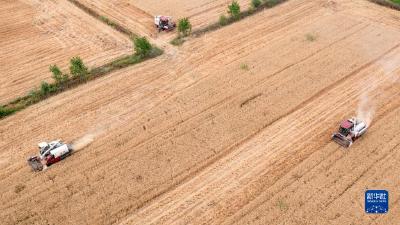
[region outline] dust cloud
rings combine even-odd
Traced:
[[[367,92],[364,92],[360,97],[357,110],[357,118],[360,119],[365,122],[367,126],[370,126],[371,122],[372,122],[375,111],[375,106],[370,100]]]
[[[73,143],[72,146],[75,152],[76,151],[77,151],[84,148],[89,145],[93,142],[96,136],[93,134],[89,133],[80,138]]]
[[[72,147],[75,152],[85,148],[91,144],[100,136],[108,132],[114,128],[119,126],[127,121],[126,117],[125,119],[119,116],[113,116],[115,117],[111,117],[106,120],[108,122],[103,122],[99,124],[98,124],[93,128],[88,130],[84,135],[72,142]]]
[[[399,81],[398,73],[396,73],[400,66],[400,54],[390,54],[382,58],[377,61],[376,64],[379,68],[379,73],[384,75],[383,79],[377,76],[371,80],[366,81],[362,83],[361,89],[363,90],[358,100],[357,117],[363,121],[369,126],[370,126],[373,120],[375,112],[378,106],[371,96],[373,94],[383,87],[391,85]],[[362,48],[366,55],[370,55],[370,52],[374,52],[376,47],[372,47],[375,45],[370,45],[366,46],[363,44]],[[364,43],[369,43],[368,41]]]
[[[72,147],[74,151],[78,151],[88,146],[93,142],[94,142],[97,137],[105,133],[106,133],[108,127],[106,126],[98,126],[97,128],[93,130],[93,129],[87,132],[81,137],[74,141],[73,140]]]

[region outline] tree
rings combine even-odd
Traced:
[[[52,76],[56,83],[57,84],[63,83],[67,81],[69,78],[68,79],[68,74],[63,74],[62,72],[57,65],[51,65],[49,69],[52,73],[53,74]]]
[[[57,89],[55,85],[54,84],[50,84],[44,81],[41,83],[40,90],[40,94],[43,96],[45,96],[51,93],[56,91]]]
[[[178,30],[179,34],[183,36],[187,36],[191,33],[192,27],[192,26],[188,18],[182,18],[184,19],[180,19],[178,23]]]
[[[227,25],[228,23],[228,19],[225,15],[221,14],[223,15],[220,15],[219,22],[220,25],[223,26]]]
[[[258,8],[261,4],[261,0],[252,0],[252,5],[254,8]]]
[[[240,6],[236,1],[232,1],[232,2],[228,7],[228,13],[230,14],[231,18],[236,19],[238,19],[240,16]]]
[[[148,56],[152,49],[152,45],[149,42],[146,37],[137,37],[139,38],[135,38],[134,41],[135,54],[141,57],[142,57]]]
[[[79,78],[83,79],[87,78],[88,73],[89,75],[88,69],[84,64],[81,58],[79,57],[73,57],[70,61],[70,71],[71,75],[75,78]]]
[[[56,83],[61,83],[62,79],[62,73],[58,66],[56,65],[51,65],[49,68],[49,69],[52,73],[53,74],[52,76]]]

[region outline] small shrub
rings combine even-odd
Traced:
[[[73,57],[70,61],[70,72],[73,77],[73,78],[77,78],[86,79],[88,75],[89,74],[88,69],[84,64],[81,58],[79,57]]]
[[[178,38],[174,38],[171,42],[170,40],[170,43],[175,46],[179,46],[183,44],[185,41],[183,38],[179,37],[176,37]]]
[[[16,109],[12,109],[4,107],[5,106],[0,106],[0,118],[2,118],[12,114],[16,112]]]
[[[60,83],[62,80],[62,73],[58,66],[56,65],[51,65],[49,68],[50,72],[52,72],[52,76],[56,83]]]
[[[222,26],[224,26],[228,24],[228,18],[224,15],[222,14],[219,19],[219,24]]]
[[[183,18],[178,21],[178,29],[179,35],[186,36],[190,35],[192,28],[192,26],[188,18]]]
[[[245,71],[248,71],[249,69],[248,65],[244,63],[243,62],[240,66],[241,69]]]
[[[266,1],[266,3],[268,7],[272,7],[280,3],[280,1],[278,0],[268,0],[270,1]]]
[[[262,3],[261,0],[252,0],[251,4],[253,8],[258,8],[261,4]]]
[[[18,194],[19,193],[25,189],[27,187],[23,184],[19,184],[15,186],[14,192]]]
[[[32,104],[38,102],[41,98],[41,91],[36,89],[37,88],[35,88],[31,90],[28,95],[29,96],[29,100],[28,104]]]
[[[287,211],[289,207],[282,199],[279,199],[277,203],[278,208],[282,211]]]
[[[108,18],[102,15],[98,18],[100,18],[100,20],[108,24],[109,20]]]
[[[62,73],[58,66],[56,65],[51,65],[50,68],[49,68],[53,75],[52,76],[56,83],[57,84],[63,83],[67,81],[68,81],[69,77],[68,78],[68,74],[62,74]]]
[[[312,34],[306,34],[306,40],[310,42],[312,42],[316,40],[316,36]]]
[[[54,84],[50,84],[44,81],[41,83],[40,90],[40,94],[43,96],[45,96],[56,91],[57,89],[55,85]]]
[[[149,55],[152,49],[152,45],[149,42],[146,37],[137,37],[139,38],[135,38],[134,41],[135,54],[140,56],[141,57],[145,57]]]
[[[228,7],[228,12],[231,17],[231,18],[235,19],[235,20],[240,18],[240,6],[236,1],[232,1],[232,2]]]
[[[62,83],[67,82],[69,79],[69,75],[67,74],[63,74],[62,77]]]

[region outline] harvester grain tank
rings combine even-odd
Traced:
[[[366,132],[368,127],[367,126],[365,122],[359,119],[355,118],[351,118],[351,119],[344,120],[340,125],[338,132],[333,134],[332,136],[332,140],[344,147],[350,147],[356,139],[357,139],[362,136]]]

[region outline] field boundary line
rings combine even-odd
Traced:
[[[132,32],[132,31],[118,23],[100,14],[94,10],[87,6],[77,0],[66,0],[68,1],[86,13],[105,24],[109,26],[115,30],[119,32],[132,38],[133,37],[138,37],[138,35]]]

